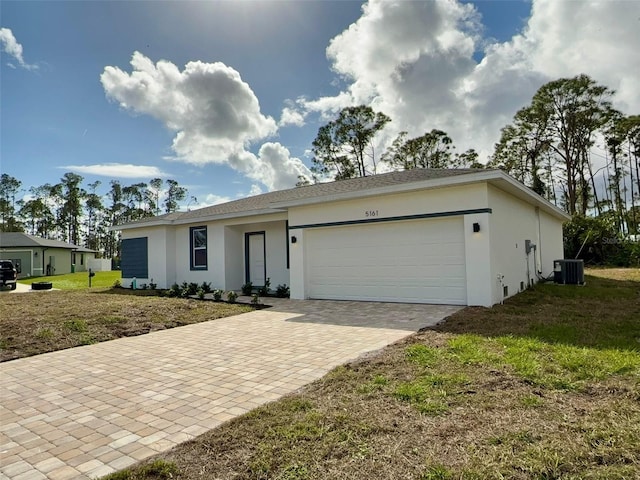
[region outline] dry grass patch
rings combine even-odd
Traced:
[[[151,291],[103,290],[84,290],[80,291],[56,291],[22,294],[3,294],[0,298],[0,309],[3,313],[0,319],[0,362],[77,346],[148,333],[153,331],[206,321],[250,311],[250,307],[185,299],[163,298],[153,295]]]
[[[617,281],[589,277],[586,288],[539,286],[491,309],[464,309],[433,330],[421,332],[387,348],[378,355],[340,367],[296,394],[254,410],[158,457],[176,467],[175,479],[405,479],[640,479],[640,317],[637,313],[639,285],[631,280]],[[154,477],[143,474],[144,464],[125,471],[131,478],[149,480]]]

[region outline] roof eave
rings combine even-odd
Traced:
[[[226,214],[220,214],[196,216],[190,218],[173,220],[173,224],[178,225],[191,224],[201,222],[207,222],[223,220],[235,218],[240,218],[253,216],[286,213],[286,209],[278,208],[265,208],[263,209],[258,209],[246,211],[225,213]]]
[[[137,228],[142,228],[151,227],[172,225],[174,223],[169,220],[152,220],[154,221],[139,222],[135,222],[118,225],[116,225],[109,227],[109,231],[119,231]]]
[[[220,214],[206,215],[198,215],[187,218],[179,218],[172,220],[151,221],[125,224],[109,227],[109,231],[118,231],[141,228],[177,225],[182,225],[223,220],[235,218],[282,213],[286,213],[286,209],[268,208],[263,209],[258,209]]]

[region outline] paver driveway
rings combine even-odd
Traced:
[[[14,480],[92,478],[113,472],[200,434],[234,417],[295,390],[320,377],[334,367],[398,340],[457,311],[461,307],[354,302],[305,301],[274,301],[275,307],[218,320],[11,361],[1,365],[0,392],[0,477]]]

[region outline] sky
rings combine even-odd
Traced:
[[[615,91],[614,106],[627,114],[640,114],[640,0],[429,1],[99,1],[1,1],[0,13],[0,171],[21,180],[25,196],[29,187],[58,182],[67,171],[84,176],[84,185],[100,180],[99,192],[106,193],[110,179],[129,185],[158,177],[177,180],[197,201],[187,200],[191,209],[263,192],[294,187],[299,175],[309,175],[311,144],[318,130],[346,106],[366,104],[392,118],[376,140],[379,153],[403,130],[415,137],[435,128],[448,132],[460,153],[474,147],[485,162],[501,132],[544,82],[585,73]]]

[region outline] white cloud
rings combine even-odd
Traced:
[[[15,38],[11,29],[5,28],[0,28],[0,42],[2,45],[2,50],[6,53],[14,58],[23,69],[32,70],[38,69],[37,65],[28,64],[24,61],[23,54],[23,48],[21,44],[17,42],[16,38]],[[15,69],[15,65],[11,63],[7,63],[8,66]]]
[[[289,150],[277,142],[267,142],[261,146],[257,156],[250,152],[244,152],[241,154],[230,157],[230,165],[235,169],[243,172],[251,179],[262,182],[269,190],[279,190],[294,187],[298,180],[298,176],[310,177],[310,172],[300,159],[290,156]]]
[[[290,107],[285,107],[282,111],[281,118],[278,124],[279,126],[283,126],[292,125],[300,127],[305,124],[305,113],[297,109]]]
[[[168,175],[155,166],[149,166],[128,164],[112,163],[106,164],[82,165],[70,165],[58,167],[61,169],[69,170],[80,173],[101,176],[105,176],[115,178],[144,178],[149,179],[159,177],[167,177]]]
[[[132,73],[127,73],[116,67],[106,66],[100,80],[108,97],[118,102],[123,108],[142,114],[149,115],[161,121],[170,129],[176,132],[172,145],[175,155],[167,159],[199,165],[211,163],[227,165],[255,180],[262,182],[269,188],[292,187],[288,181],[306,168],[297,158],[290,158],[285,148],[286,158],[279,156],[275,164],[271,156],[255,155],[248,150],[251,145],[276,133],[278,128],[274,119],[261,113],[258,100],[249,85],[242,80],[238,72],[222,63],[189,62],[181,72],[172,62],[161,60],[155,64],[141,53],[135,52],[131,59]]]
[[[252,184],[250,191],[248,195],[249,196],[255,196],[263,193],[263,192],[260,186],[256,184]]]
[[[586,73],[597,81],[618,91],[615,104],[626,113],[636,113],[640,108],[640,82],[636,79],[640,68],[638,11],[636,2],[620,1],[559,2],[555,0],[533,0],[531,16],[522,32],[507,42],[488,43],[479,36],[481,18],[472,4],[449,1],[414,2],[382,0],[370,0],[363,8],[363,15],[346,30],[332,40],[326,52],[335,72],[343,78],[348,86],[336,96],[308,99],[301,104],[307,112],[319,112],[325,117],[333,117],[342,107],[364,103],[390,116],[392,120],[380,137],[381,143],[388,143],[400,130],[407,130],[410,135],[419,135],[434,128],[445,130],[451,135],[459,151],[475,147],[486,158],[499,138],[501,127],[511,121],[515,112],[529,103],[536,90],[545,83],[554,79]],[[485,49],[485,57],[479,64],[474,58],[474,52],[482,45]]]
[[[224,203],[228,202],[232,200],[230,197],[213,194],[208,194],[204,199],[204,200],[200,202],[196,205],[191,205],[190,208],[194,210]]]

